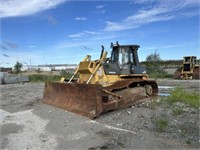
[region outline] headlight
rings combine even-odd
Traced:
[[[146,71],[141,72],[144,74],[146,74]]]

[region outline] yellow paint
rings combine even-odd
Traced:
[[[89,55],[88,55],[79,63],[79,67],[76,70],[74,74],[74,75],[77,74],[79,75],[79,83],[99,84],[103,86],[104,87],[111,85],[117,81],[125,80],[130,79],[137,79],[148,80],[148,75],[146,74],[137,74],[119,75],[106,75],[103,68],[102,64],[106,58],[107,54],[107,52],[104,52],[102,58],[99,60],[91,60],[91,56]],[[61,78],[61,82],[64,82],[64,78]]]
[[[88,82],[91,84],[99,84],[103,86],[104,87],[111,85],[115,82],[117,81],[129,79],[139,79],[148,80],[148,75],[144,74],[139,74],[121,75],[106,75],[102,66],[102,64],[106,57],[107,53],[108,52],[105,52],[100,60],[95,60],[97,61],[85,59],[84,61],[80,62],[78,70],[79,78],[79,83],[87,83],[90,78],[92,79]]]

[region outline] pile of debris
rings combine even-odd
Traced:
[[[22,76],[19,74],[20,75],[10,74],[6,72],[0,72],[0,84],[7,84],[18,83],[29,82],[29,80],[28,76]]]

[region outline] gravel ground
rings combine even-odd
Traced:
[[[24,84],[9,84],[0,86],[0,94],[1,99],[0,104],[0,111],[1,149],[9,150],[11,149],[20,150],[24,149],[51,150],[58,149],[62,150],[67,149],[87,149],[91,150],[108,149],[198,149],[200,144],[199,133],[200,122],[199,121],[199,109],[192,108],[181,103],[176,103],[172,105],[166,102],[168,97],[164,96],[157,96],[154,101],[147,101],[141,104],[124,109],[109,112],[102,115],[95,120],[91,120],[87,118],[41,103],[44,87],[44,83],[26,83]],[[194,80],[190,81],[172,80],[157,80],[160,94],[168,94],[171,89],[175,87],[182,87],[188,91],[194,91],[199,92],[199,87],[200,81]],[[164,119],[165,127],[161,132],[157,122]],[[181,114],[177,115],[173,113],[174,108],[181,109]]]

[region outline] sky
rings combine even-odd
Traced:
[[[195,56],[200,57],[200,32],[199,28],[200,24],[200,0],[194,0],[122,0],[113,0],[109,1],[103,0],[94,1],[90,0],[87,1],[83,0],[0,0],[0,67],[13,67],[18,61],[25,65],[63,64],[78,64],[86,55],[90,54],[93,59],[99,59],[101,51],[102,44],[108,52],[108,58],[111,54],[110,43],[118,41],[120,45],[133,44],[141,45],[138,53],[140,61],[144,61],[147,56],[155,52],[159,54],[162,60],[179,60],[186,56]]]

